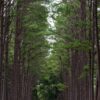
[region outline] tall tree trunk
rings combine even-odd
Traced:
[[[100,100],[100,51],[99,38],[98,26],[98,22],[97,11],[97,3],[98,5],[97,0],[93,0],[93,33],[95,34],[96,42],[97,56],[97,60],[98,70],[97,74],[98,73],[97,77],[97,81],[96,85],[97,83],[96,88],[96,99],[94,100]]]
[[[19,94],[21,94],[21,91],[19,91],[20,87],[20,73],[21,75],[20,70],[21,70],[20,67],[21,69],[20,62],[20,55],[21,51],[20,53],[21,45],[21,38],[22,34],[21,23],[21,1],[18,1],[16,11],[17,15],[16,16],[16,26],[15,41],[14,56],[13,72],[13,76],[12,85],[13,83],[12,90],[12,100],[21,100],[19,98]]]
[[[0,84],[0,89],[1,93],[0,94],[1,94],[0,98],[2,99],[0,100],[7,100],[7,94],[6,96],[7,92],[7,87],[6,89],[7,83],[7,78],[6,74],[7,72],[8,58],[8,38],[9,32],[10,20],[9,16],[10,10],[10,1],[8,0],[3,1],[5,0],[1,1],[0,11],[1,21],[0,19],[1,25],[0,34],[1,32],[0,37],[0,65],[1,69],[0,67],[1,70],[0,75],[1,73],[0,77],[1,75]]]

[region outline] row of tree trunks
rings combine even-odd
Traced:
[[[80,27],[79,29],[78,27],[79,30],[75,30],[75,27],[72,29],[78,33],[78,34],[75,35],[74,38],[80,40],[80,41],[84,41],[88,39],[89,38],[91,43],[92,40],[93,46],[92,44],[93,49],[89,53],[84,51],[72,50],[71,51],[70,64],[71,62],[71,75],[69,75],[69,73],[64,70],[62,72],[63,81],[62,79],[63,83],[64,82],[67,87],[68,85],[68,89],[64,91],[64,92],[59,95],[57,100],[62,100],[62,97],[65,100],[94,100],[94,91],[93,86],[94,88],[93,79],[94,62],[94,42],[93,37],[94,39],[92,32],[91,32],[92,30],[92,25],[90,26],[90,28],[88,31],[85,26]],[[86,23],[87,17],[87,1],[85,0],[80,0],[80,5],[79,12],[81,12],[77,15],[79,16],[78,18],[82,23]],[[91,23],[92,24],[92,19],[91,20],[92,16],[92,1],[89,1],[90,9],[89,7],[90,13],[89,11],[90,15],[88,20],[91,22]],[[89,32],[90,34],[88,37],[87,32]],[[63,65],[62,63],[61,67]],[[87,69],[84,68],[87,67]],[[80,32],[78,31],[80,30]],[[86,74],[85,72],[86,70]]]
[[[23,34],[22,21],[22,16],[25,16],[26,13],[24,12],[25,10],[25,4],[26,6],[26,10],[31,1],[27,0],[21,1],[13,1],[13,4],[11,0],[0,0],[0,100],[31,100],[32,94],[32,90],[33,78],[31,74],[30,72],[29,74],[29,69],[27,73],[26,72],[24,69],[24,65],[21,64],[25,62],[25,59],[22,63],[21,45],[23,37],[22,38]],[[10,35],[14,34],[9,32],[12,30],[10,30],[11,18],[13,16],[9,15],[11,14],[11,10],[16,6],[16,30],[14,38],[15,36],[14,42],[15,40],[14,55],[13,63],[11,66],[9,63],[9,58],[8,60],[9,53],[9,49]]]
[[[12,71],[13,78],[12,79],[12,96],[11,100],[32,100],[32,92],[33,76],[30,71],[29,69],[30,61],[30,52],[27,53],[26,56],[27,54],[27,59],[24,59],[25,54],[24,56],[21,51],[22,49],[22,44],[25,28],[24,30],[23,21],[23,16],[26,16],[27,14],[27,8],[30,6],[28,5],[34,1],[30,0],[20,0],[22,1],[18,1],[16,9],[16,27],[15,40],[14,55],[14,62],[12,67],[13,71],[12,69],[13,73]],[[25,64],[27,63],[27,68],[25,68],[26,65]]]

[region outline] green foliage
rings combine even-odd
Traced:
[[[48,13],[46,7],[42,6],[40,2],[31,2],[33,3],[29,3],[29,5],[26,5],[26,7],[25,16],[22,16],[22,20],[23,26],[22,26],[24,30],[23,36],[22,47],[21,49],[23,58],[25,61],[25,70],[29,70],[32,74],[33,75],[39,75],[41,67],[41,66],[45,61],[45,56],[47,56],[49,46],[47,40],[45,38],[45,34],[48,26],[47,21],[47,15]]]
[[[70,49],[72,49],[82,51],[87,51],[91,50],[91,46],[90,42],[85,40],[86,41],[74,40],[74,42],[72,42],[66,45],[65,48]]]
[[[36,88],[37,90],[37,94],[39,98],[39,100],[55,100],[56,99],[58,94],[59,94],[59,92],[63,91],[65,87],[64,84],[63,84],[59,81],[59,77],[58,79],[57,76],[50,74],[52,75],[47,78],[43,78],[39,83]]]

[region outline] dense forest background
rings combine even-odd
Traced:
[[[0,0],[0,100],[100,100],[100,1],[98,0]]]

